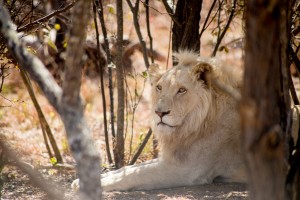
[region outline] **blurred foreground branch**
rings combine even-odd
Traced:
[[[86,1],[80,0],[74,7],[72,14],[72,21],[68,44],[65,77],[63,88],[59,87],[50,73],[39,59],[32,55],[22,46],[14,29],[8,12],[0,2],[0,28],[8,48],[20,67],[28,71],[31,76],[37,83],[49,101],[60,115],[65,126],[66,131],[70,148],[77,164],[77,170],[80,181],[80,189],[79,194],[81,199],[93,199],[97,200],[101,198],[100,175],[100,161],[99,154],[94,148],[93,141],[88,127],[83,114],[83,110],[82,101],[79,94],[80,90],[81,72],[83,49],[78,47],[83,47],[83,43],[85,36],[85,28],[89,19],[89,13],[90,1]]]

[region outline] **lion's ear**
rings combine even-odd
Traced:
[[[195,66],[194,65],[191,72],[194,80],[199,81],[205,82],[203,83],[208,86],[210,86],[211,85],[210,76],[212,72],[213,68],[210,64],[203,62],[199,62],[201,63],[197,63]]]
[[[161,70],[160,69],[158,64],[154,64],[154,63],[150,65],[148,69],[148,72],[150,80],[151,85],[153,85],[161,78],[162,74]]]

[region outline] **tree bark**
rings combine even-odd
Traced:
[[[77,164],[77,170],[80,181],[80,195],[81,199],[97,199],[101,198],[100,173],[101,172],[99,154],[95,149],[93,145],[91,134],[84,116],[84,110],[80,96],[80,92],[82,71],[84,49],[77,47],[82,47],[86,37],[86,28],[90,18],[90,11],[91,1],[83,0],[79,0],[72,10],[72,21],[68,38],[68,47],[66,53],[66,62],[64,77],[62,98],[60,111],[67,133],[70,147]]]
[[[202,0],[178,0],[175,13],[173,18],[175,18],[177,22],[174,23],[172,30],[173,35],[172,36],[172,48],[173,52],[177,52],[183,49],[192,50],[199,53],[200,51],[200,37],[199,32],[200,14],[202,7]]]
[[[241,105],[241,111],[243,135],[242,138],[249,181],[250,199],[261,200],[271,199],[275,200],[286,199],[285,182],[287,171],[287,135],[289,134],[291,121],[290,100],[288,89],[287,69],[288,63],[287,57],[288,31],[286,24],[286,1],[276,0],[270,1],[250,0],[247,2],[246,37],[245,76],[243,94],[243,99]]]
[[[125,98],[124,83],[124,71],[122,62],[123,52],[123,9],[122,0],[117,0],[116,2],[117,14],[117,50],[118,52],[116,58],[116,77],[117,81],[118,97],[117,119],[117,132],[114,151],[115,160],[116,168],[120,168],[124,166],[124,117],[125,101],[124,96]]]

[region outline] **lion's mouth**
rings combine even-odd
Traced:
[[[162,122],[157,123],[157,126],[161,125],[162,126],[167,126],[173,128],[177,126],[172,126],[161,121]]]

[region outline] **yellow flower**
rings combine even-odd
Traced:
[[[57,29],[57,31],[61,29],[61,28],[60,24],[55,24],[54,27],[56,31]]]

